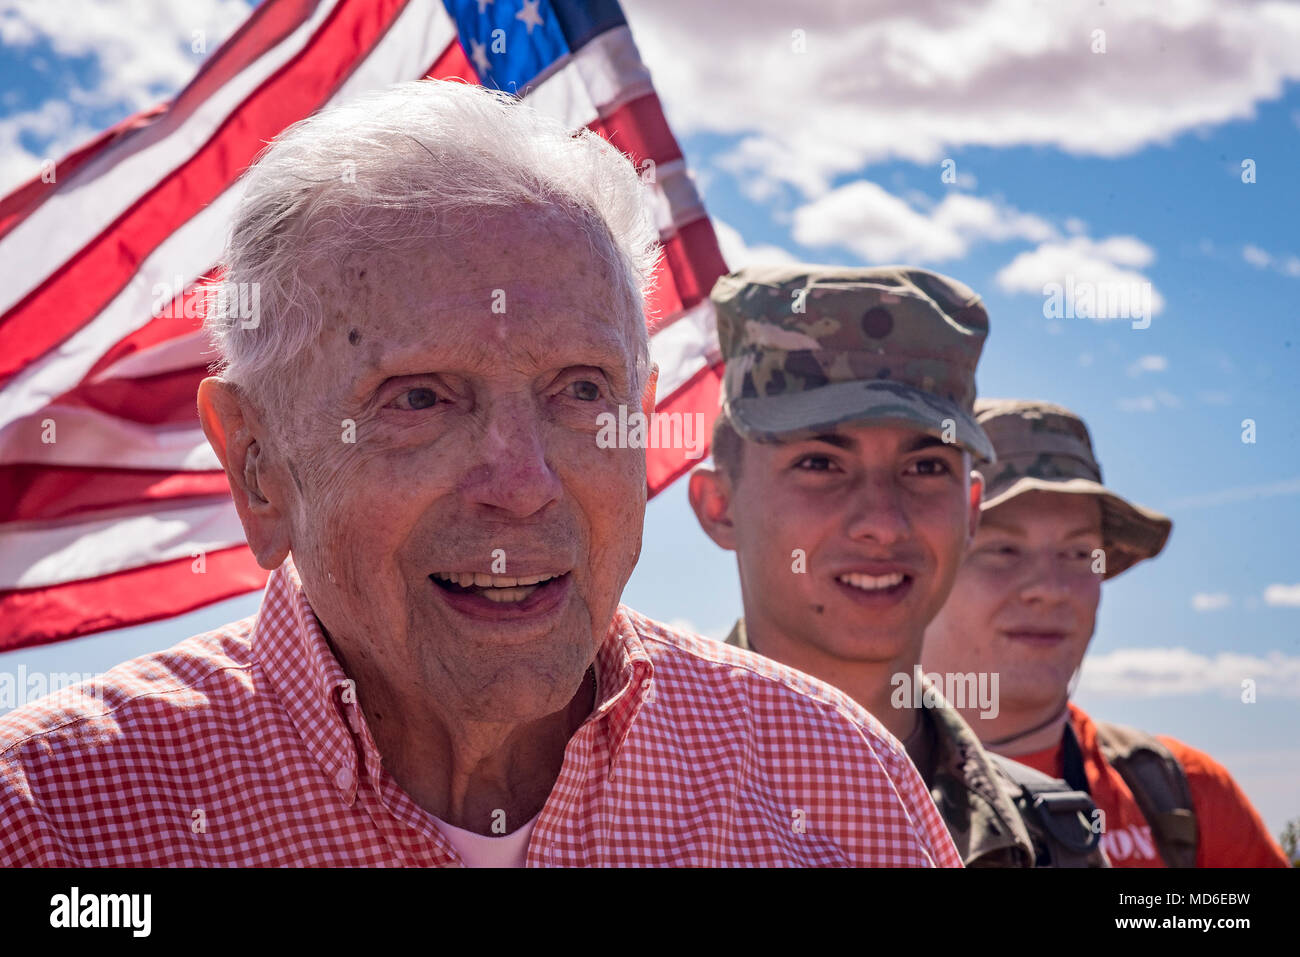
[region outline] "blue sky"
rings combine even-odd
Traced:
[[[1207,4],[1177,12],[1134,1],[1122,12],[1081,4],[972,3],[960,19],[927,2],[873,4],[871,15],[839,13],[839,3],[793,13],[774,1],[749,4],[743,19],[682,0],[626,0],[625,10],[733,265],[765,257],[841,263],[912,262],[955,275],[984,295],[993,324],[978,376],[981,395],[1037,397],[1067,405],[1087,419],[1109,485],[1175,520],[1165,554],[1108,583],[1077,700],[1097,715],[1174,735],[1213,754],[1233,772],[1276,833],[1300,808],[1300,503],[1300,78],[1300,14],[1289,4]],[[203,58],[189,50],[194,29],[204,30],[211,48],[238,23],[246,7],[227,0],[188,4],[185,13],[145,3],[128,16],[66,10],[55,20],[37,4],[0,4],[0,190],[6,190],[82,139],[179,88]],[[624,600],[647,614],[720,637],[741,608],[733,561],[699,531],[680,482],[649,506],[642,559]],[[255,594],[167,622],[0,656],[0,669],[94,672],[255,610]],[[1068,272],[1080,278],[1147,281],[1163,304],[1145,330],[1124,319],[1044,318],[1042,284]],[[1259,682],[1256,704],[1238,699],[1243,677]],[[1256,442],[1242,443],[1244,419],[1255,420]],[[1254,160],[1255,183],[1242,182],[1242,160]],[[953,161],[956,183],[941,179],[945,159]],[[1096,28],[1105,30],[1106,52],[1094,52]]]

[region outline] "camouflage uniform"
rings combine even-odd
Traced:
[[[993,445],[974,418],[975,370],[989,326],[987,313],[976,293],[957,281],[926,270],[899,266],[872,268],[784,265],[746,268],[720,278],[711,293],[724,363],[723,413],[741,438],[754,442],[788,442],[835,430],[836,425],[865,422],[913,428],[968,450],[977,463],[994,460]],[[1046,839],[1043,824],[1028,809],[1035,793],[1055,794],[1058,812],[1048,824],[1084,847],[1071,864],[1106,866],[1086,816],[1071,808],[1070,800],[1087,798],[1042,775],[1008,774],[1007,763],[986,751],[961,716],[940,698],[937,707],[922,709],[923,728],[933,742],[931,768],[921,770],[966,865],[1032,867],[1055,849],[1054,863],[1063,863],[1070,854]],[[728,642],[748,648],[742,619]]]
[[[1035,795],[1046,793],[1075,794],[1060,782],[987,751],[959,713],[927,682],[935,707],[922,707],[920,716],[934,745],[930,760],[918,768],[966,867],[1109,866],[1089,828],[1091,807],[1076,799],[1080,820],[1072,820],[1077,811],[1061,806],[1050,823],[1033,807]],[[741,618],[728,637],[726,643],[752,651]],[[1056,826],[1075,847],[1062,846],[1048,831]],[[1026,795],[1020,782],[1033,782],[1033,794]]]

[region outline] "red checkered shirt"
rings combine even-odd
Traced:
[[[99,866],[461,865],[432,816],[403,791],[386,770],[343,669],[331,652],[290,559],[272,574],[257,615],[118,666],[70,695],[42,699],[0,718],[0,865]],[[557,780],[537,820],[527,849],[528,866],[805,865],[961,866],[958,856],[925,787],[897,740],[854,701],[822,682],[757,655],[676,631],[620,607],[596,656],[597,706],[569,742]]]

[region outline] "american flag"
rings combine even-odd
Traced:
[[[206,347],[196,287],[212,276],[241,190],[237,179],[268,141],[296,120],[375,88],[422,77],[459,78],[508,91],[577,129],[591,128],[630,156],[652,192],[663,252],[647,313],[653,358],[660,367],[657,411],[716,413],[720,375],[708,291],[725,267],[711,226],[619,6],[614,0],[266,0],[173,100],[118,124],[0,200],[0,651],[45,643],[170,616],[264,586],[267,576],[247,549],[225,477],[197,422],[196,389],[215,357]],[[649,494],[657,493],[693,465],[685,449],[648,449]]]

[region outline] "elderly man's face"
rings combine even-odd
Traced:
[[[359,248],[334,270],[313,267],[308,277],[324,308],[327,327],[298,383],[297,444],[286,462],[296,487],[291,547],[313,607],[348,661],[371,656],[393,668],[411,669],[437,705],[474,720],[517,721],[555,712],[572,698],[602,638],[639,553],[645,502],[644,450],[598,448],[598,414],[640,405],[635,368],[635,323],[613,270],[598,257],[578,228],[534,209],[509,210],[450,225],[450,235],[398,251]]]

